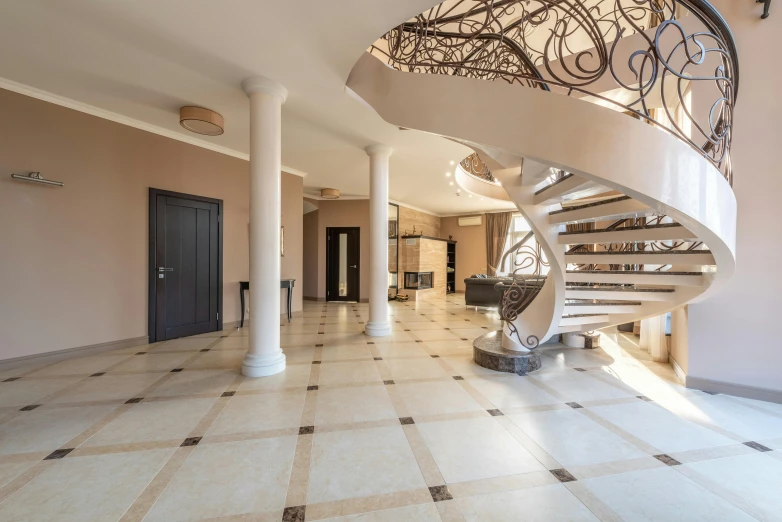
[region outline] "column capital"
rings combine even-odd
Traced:
[[[375,156],[384,156],[388,157],[392,154],[393,150],[392,148],[384,145],[378,144],[374,144],[367,146],[364,150],[370,157]]]
[[[288,95],[288,90],[283,86],[277,82],[268,78],[261,76],[257,76],[255,77],[247,78],[242,83],[242,87],[245,93],[249,96],[254,93],[259,92],[271,95],[276,96],[280,99],[282,104],[284,104]]]

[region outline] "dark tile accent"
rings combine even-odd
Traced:
[[[308,392],[309,391],[316,391],[319,389],[318,385],[311,385],[307,387]]]
[[[177,373],[183,371],[183,368],[176,368],[171,370],[171,373]]]
[[[434,502],[444,501],[453,499],[451,494],[446,485],[430,487],[429,488],[430,493]]]
[[[234,396],[236,392],[234,391],[227,391],[222,393],[221,397],[230,397]]]
[[[364,324],[364,322],[363,321],[359,321],[358,324]]]
[[[711,395],[718,395],[718,392],[714,392],[702,390],[704,394],[705,393]]]
[[[210,348],[206,348],[199,350],[202,352],[206,352],[210,351]]]
[[[660,461],[669,466],[674,466],[682,464],[668,455],[664,454],[660,454],[658,455],[654,455],[654,459],[655,458]]]
[[[405,333],[406,332],[412,331],[409,329],[404,329]]]
[[[323,344],[316,344],[315,347],[323,347]]]
[[[470,320],[468,319],[463,319],[465,320],[463,321],[470,322]]]
[[[480,328],[484,329],[488,329],[488,327],[484,326]]]
[[[194,446],[198,445],[202,438],[203,437],[191,437],[185,439],[181,446],[182,447]]]
[[[549,470],[560,482],[571,482],[577,480],[573,475],[564,468]]]
[[[323,335],[326,333],[324,332],[318,332],[318,335]]]
[[[228,335],[221,335],[221,338],[225,338],[229,336],[230,334]]]
[[[421,340],[415,340],[415,342],[420,343],[423,341]]]
[[[567,402],[566,404],[572,408],[575,409],[583,408],[583,406],[576,402]]]
[[[12,382],[20,379],[22,377],[11,377],[13,378],[8,378],[2,381],[3,382]]]
[[[384,359],[381,357],[374,357],[375,362],[376,361],[380,361]]]
[[[320,323],[319,326],[325,326],[325,323]]]
[[[498,409],[490,409],[486,411],[493,416],[503,416],[504,414]]]
[[[412,417],[400,417],[399,420],[402,425],[408,425],[413,424],[415,423]]]
[[[469,340],[467,339],[469,338],[460,338],[460,340],[465,341]]]
[[[46,460],[52,460],[61,459],[68,455],[68,454],[74,450],[74,448],[69,448],[65,449],[59,449],[54,451],[43,459]]]
[[[367,344],[370,345],[374,345],[375,343],[371,341],[368,341]]]
[[[450,328],[444,328],[444,330],[450,330]]]
[[[576,371],[582,372],[586,372],[587,370],[583,368],[572,368]]]
[[[34,404],[32,405],[28,405],[19,409],[19,411],[32,411],[42,405],[38,404]]]
[[[312,364],[319,364],[323,363],[319,360],[315,360],[317,361],[312,361]]]
[[[456,375],[458,376],[453,376],[453,379],[459,381],[459,380],[463,380],[465,379],[461,376]]]
[[[396,324],[400,324],[402,322],[400,321],[395,321]]]
[[[104,375],[105,375],[106,372],[97,372],[89,376],[92,377],[98,377]]]
[[[638,395],[637,398],[643,401],[649,402],[653,402],[653,400],[648,397],[643,395]]]
[[[143,355],[148,353],[144,351],[143,351],[139,352],[138,352],[134,355]]]
[[[772,451],[772,449],[753,441],[747,441],[749,442],[744,442],[743,444],[751,448],[761,452],[767,452]]]
[[[434,354],[436,355],[431,355],[431,358],[438,358],[441,356]]]
[[[395,383],[395,381],[393,380],[384,380],[384,385],[394,385]]]
[[[315,430],[315,426],[301,426],[299,429],[299,435],[312,434],[313,434]]]
[[[132,398],[126,401],[125,404],[135,404],[140,402],[144,399],[140,397],[136,397],[138,398]]]

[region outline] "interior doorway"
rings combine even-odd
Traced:
[[[150,231],[149,237],[149,343],[215,331],[222,329],[222,224],[223,204],[221,200],[149,188]]]
[[[326,248],[326,301],[358,302],[360,298],[360,227],[326,227],[326,234],[327,243]]]

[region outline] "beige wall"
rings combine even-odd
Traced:
[[[291,278],[296,279],[292,300],[292,311],[302,311],[303,288],[302,284],[303,276],[303,178],[283,172],[281,183],[281,223],[284,228],[284,255],[281,259],[281,278]],[[281,313],[285,313],[287,305],[287,295],[283,289],[280,296],[281,302]],[[249,273],[249,259],[247,269]]]
[[[0,89],[0,223],[0,360],[33,354],[140,337],[147,335],[148,241],[148,187],[223,199],[224,203],[224,322],[239,320],[238,281],[248,279],[249,164],[244,161]],[[283,174],[283,223],[286,235],[286,255],[282,260],[282,274],[301,279],[301,178]],[[62,189],[11,180],[11,172],[41,171],[44,177],[66,182]],[[296,291],[293,309],[301,309],[301,290]]]
[[[303,297],[317,298],[318,294],[318,282],[319,278],[318,265],[318,229],[319,209],[303,215],[303,272],[302,293]]]
[[[688,386],[691,378],[776,390],[778,400],[782,401],[782,351],[779,347],[780,331],[777,316],[782,308],[782,279],[776,271],[782,259],[782,245],[773,231],[778,223],[779,196],[782,192],[782,170],[778,153],[782,138],[779,127],[782,116],[782,98],[778,90],[782,80],[782,70],[776,57],[782,31],[782,12],[778,10],[765,20],[759,20],[761,6],[733,0],[712,0],[712,4],[726,19],[737,40],[740,62],[740,84],[735,113],[732,153],[734,172],[734,191],[738,200],[737,267],[734,277],[723,291],[706,302],[689,306]],[[697,97],[693,94],[694,111],[707,109],[697,106]]]
[[[480,226],[458,227],[458,217],[445,217],[441,219],[441,233],[443,238],[453,237],[456,242],[456,261],[455,288],[457,292],[465,292],[464,279],[476,273],[487,273],[485,214],[483,216],[483,222]]]
[[[399,235],[413,235],[413,230],[415,227],[415,234],[421,235],[421,234],[433,237],[440,237],[440,217],[399,205]]]

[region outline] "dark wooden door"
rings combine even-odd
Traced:
[[[154,226],[154,233],[151,238],[150,253],[154,252],[154,263],[151,256],[151,277],[154,282],[154,313],[154,340],[158,341],[215,331],[223,327],[219,315],[222,302],[221,295],[221,238],[220,221],[221,201],[161,191],[150,191],[150,206],[154,205],[154,217],[151,209],[151,233]],[[153,329],[150,325],[150,338]]]
[[[358,302],[360,298],[360,246],[359,242],[360,228],[356,227],[327,227],[327,256],[326,279],[327,301],[347,301]]]

